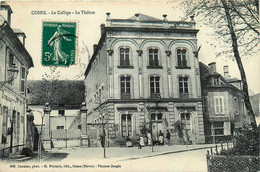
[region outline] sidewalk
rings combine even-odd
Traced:
[[[67,153],[68,155],[67,157],[60,161],[74,161],[78,160],[83,161],[89,160],[88,161],[104,160],[115,161],[125,161],[139,159],[152,157],[170,154],[196,150],[202,149],[206,149],[215,146],[212,144],[204,144],[202,145],[180,145],[166,146],[168,145],[162,146],[154,146],[153,149],[153,153],[152,151],[152,147],[142,147],[142,149],[138,149],[138,147],[112,147],[106,148],[106,158],[104,158],[104,148],[99,147],[97,148],[87,148],[82,147],[66,148],[58,149],[56,148],[48,151],[47,155],[43,160],[43,161],[47,161],[51,160],[48,155],[55,154]]]

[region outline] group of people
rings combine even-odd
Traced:
[[[164,135],[160,129],[159,131],[158,140],[153,140],[153,141],[152,143],[152,137],[150,132],[147,132],[146,136],[145,134],[140,135],[139,140],[139,146],[140,148],[146,145],[149,146],[151,146],[152,144],[153,143],[153,147],[155,145],[164,145],[165,143]],[[170,138],[171,136],[169,130],[167,130],[166,137],[167,142],[168,146],[170,142]]]

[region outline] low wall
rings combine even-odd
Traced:
[[[79,130],[52,130],[51,138],[53,145],[54,148],[58,148],[73,147],[81,146],[81,131]]]

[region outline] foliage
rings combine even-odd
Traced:
[[[220,151],[220,155],[259,155],[259,136],[260,128],[255,126],[255,127],[250,126],[252,125],[247,124],[243,124],[242,128],[238,129],[235,134],[234,137],[234,144],[233,148],[228,150],[224,150]]]
[[[233,148],[234,152],[238,155],[259,155],[259,136],[260,128],[253,125],[254,126],[252,126],[248,124],[244,124],[241,129],[237,130],[236,134],[234,135],[235,143],[235,144]]]
[[[199,0],[200,1],[186,0],[181,3],[181,8],[185,11],[185,15],[184,19],[188,18],[187,17],[195,15],[195,20],[215,30],[214,31],[213,36],[217,39],[214,39],[214,47],[222,50],[216,54],[220,56],[224,54],[230,58],[234,58],[231,44],[233,43],[231,38],[225,11],[222,0],[215,1]],[[259,25],[259,12],[258,1],[250,0],[230,0],[226,2],[230,13],[233,27],[236,35],[237,35],[238,45],[240,52],[242,56],[248,56],[253,54],[259,51],[258,47],[259,43],[259,33],[258,29]]]
[[[84,100],[84,92],[85,90],[84,81],[80,81],[58,80],[54,81],[48,80],[36,80],[32,81],[28,81],[28,85],[27,87],[29,91],[28,94],[28,103],[30,104],[39,105],[43,105],[47,102],[51,104],[52,105],[57,105],[61,104],[66,105],[76,105],[81,104]]]
[[[245,96],[245,104],[248,111],[248,115],[252,117],[253,124],[256,124],[255,116],[249,99],[248,86],[246,76],[241,57],[250,57],[258,52],[259,52],[258,46],[260,42],[258,27],[259,29],[259,4],[258,0],[223,0],[211,1],[203,0],[195,1],[191,0],[187,0],[182,3],[182,6],[186,12],[186,17],[191,15],[199,16],[197,17],[203,20],[205,25],[209,26],[214,30],[215,42],[215,47],[221,48],[223,49],[219,51],[219,55],[229,55],[231,58],[236,60],[240,74],[243,87],[243,91]]]

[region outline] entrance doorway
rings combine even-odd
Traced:
[[[158,141],[159,139],[159,131],[161,130],[163,134],[164,130],[162,116],[164,115],[161,113],[155,114],[157,113],[152,113],[151,115],[151,119],[153,123],[153,127],[152,131],[154,132],[152,132],[154,140]]]

